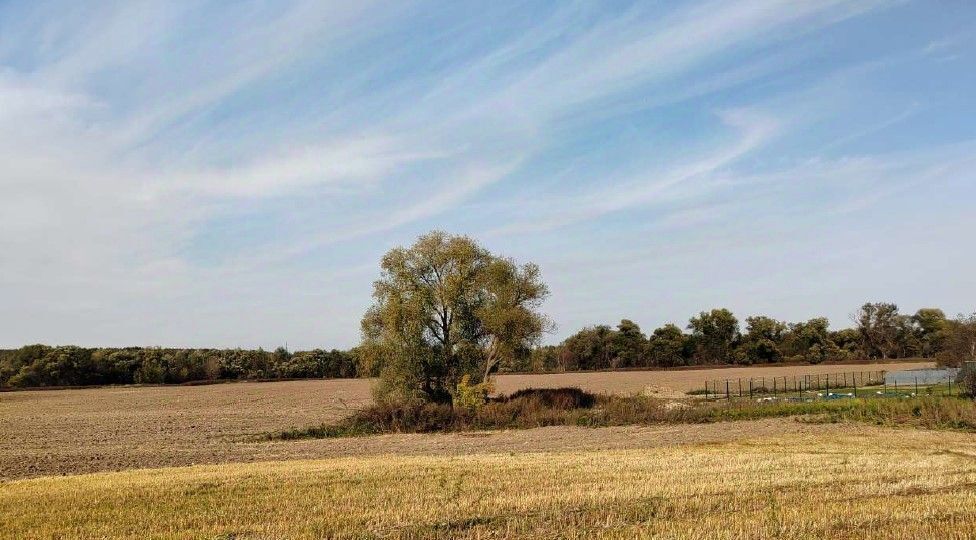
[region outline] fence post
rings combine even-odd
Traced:
[[[773,393],[775,397],[777,394],[777,377],[774,376],[773,379],[774,384],[773,387]]]
[[[739,397],[742,397],[743,394],[742,389],[741,378],[739,378],[738,381],[738,393]]]
[[[952,378],[950,374],[947,374],[948,388],[948,395],[951,396],[952,394]]]
[[[730,385],[729,380],[726,380],[726,393],[727,401],[729,401],[731,400],[730,389]]]
[[[853,390],[854,398],[857,398],[857,384],[856,377],[851,377],[854,379],[853,382]]]
[[[919,393],[918,384],[918,377],[916,376],[914,377],[915,389],[915,396],[917,397]]]

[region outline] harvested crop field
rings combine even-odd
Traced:
[[[959,433],[870,429],[856,433],[797,433],[744,438],[715,444],[691,443],[648,452],[638,449],[524,453],[480,453],[464,456],[381,456],[190,467],[24,480],[0,484],[0,511],[6,520],[0,538],[430,538],[784,538],[969,538],[976,527],[976,439]]]
[[[289,442],[255,442],[254,437],[263,433],[333,421],[370,402],[370,380],[344,379],[161,387],[122,387],[73,390],[8,392],[0,394],[0,477],[5,479],[165,466],[388,453],[468,453],[488,448],[493,450],[538,451],[566,448],[610,448],[643,447],[700,440],[729,440],[724,428],[700,426],[688,434],[672,428],[613,428],[605,431],[563,428],[483,435],[387,436],[366,439]],[[881,365],[738,368],[708,370],[578,373],[543,375],[511,375],[498,377],[499,391],[507,393],[525,387],[579,386],[594,392],[635,393],[650,388],[653,394],[679,393],[699,387],[704,378],[819,373],[865,369],[908,369],[932,365],[925,362]],[[798,425],[790,421],[773,421],[756,426],[777,426],[770,434],[781,428],[818,430],[830,427]]]

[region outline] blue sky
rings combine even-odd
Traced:
[[[647,331],[713,306],[793,320],[825,315],[839,328],[864,300],[894,300],[906,311],[933,305],[954,313],[976,308],[976,211],[976,6],[968,2],[801,1],[621,2],[188,2],[127,0],[116,2],[0,1],[0,347],[32,343],[114,345],[347,347],[355,344],[382,253],[433,228],[471,235],[497,253],[539,263],[553,293],[545,308],[559,328],[548,340],[555,342],[585,325],[633,318]]]

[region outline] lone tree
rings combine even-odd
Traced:
[[[410,248],[395,248],[383,256],[381,277],[374,283],[374,302],[362,320],[363,343],[360,352],[365,362],[381,375],[376,397],[388,401],[423,400],[447,403],[457,396],[459,384],[477,384],[487,381],[500,367],[527,358],[551,323],[537,311],[549,293],[536,264],[517,265],[513,260],[493,255],[469,238],[436,231],[420,237]]]

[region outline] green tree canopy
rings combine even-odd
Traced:
[[[789,332],[784,338],[784,348],[786,355],[812,363],[819,363],[831,359],[838,359],[843,354],[841,350],[831,339],[831,333],[829,329],[829,319],[822,317],[818,317],[805,322],[793,323],[789,325]]]
[[[645,354],[648,340],[641,330],[638,324],[628,319],[623,319],[618,325],[613,340],[613,347],[615,355],[611,367],[639,367],[645,365]]]
[[[871,356],[879,355],[883,359],[889,358],[896,352],[899,342],[899,329],[901,318],[897,305],[893,303],[876,302],[878,303],[865,303],[856,315],[856,321],[858,329],[862,337],[864,350]]]
[[[920,308],[912,318],[919,347],[918,353],[925,357],[931,357],[941,349],[946,338],[949,324],[946,316],[942,309],[935,308]]]
[[[614,357],[614,347],[613,343],[616,332],[607,325],[598,325],[591,327],[586,327],[563,341],[560,362],[563,370],[581,370],[602,369],[610,367]]]
[[[729,309],[713,309],[708,312],[702,312],[696,317],[691,318],[688,326],[695,344],[695,354],[701,363],[733,363],[736,346],[740,336],[738,321]]]
[[[746,332],[742,340],[742,351],[748,363],[778,362],[782,359],[781,343],[787,330],[787,324],[767,316],[753,316],[746,319],[747,325]]]
[[[410,248],[395,248],[383,256],[381,277],[374,283],[374,302],[362,320],[363,344],[360,351],[367,363],[378,367],[381,381],[377,390],[380,399],[447,401],[456,393],[458,384],[466,374],[472,383],[484,381],[501,366],[527,358],[550,323],[538,310],[549,293],[535,264],[518,265],[510,259],[495,256],[467,237],[433,232],[419,238]]]
[[[647,352],[651,365],[669,367],[687,364],[688,360],[687,350],[688,338],[676,324],[668,323],[662,327],[655,329],[648,341]]]

